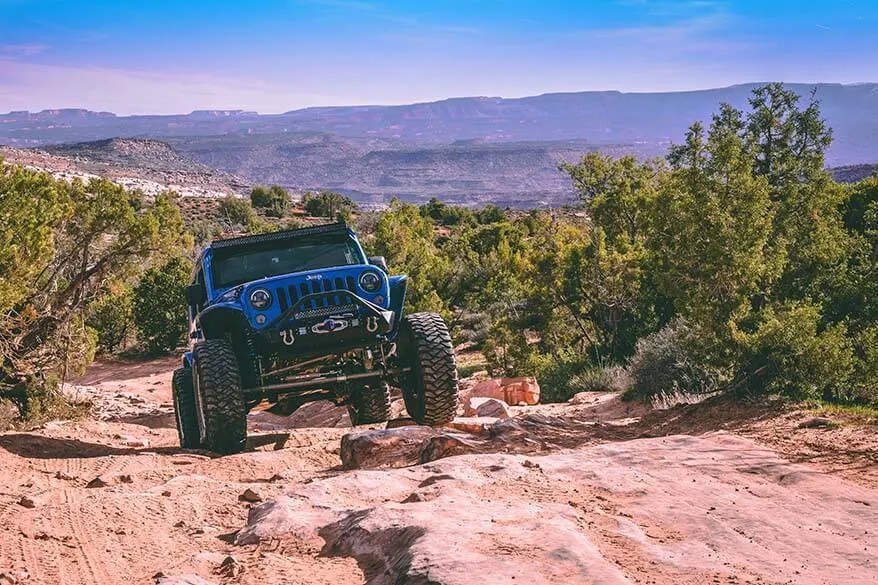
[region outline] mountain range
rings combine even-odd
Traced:
[[[695,120],[707,121],[723,101],[743,109],[757,83],[701,91],[660,93],[581,92],[510,99],[487,97],[455,98],[435,102],[395,106],[363,106],[310,108],[269,115],[240,110],[213,110],[166,116],[146,115],[126,116],[76,109],[0,114],[0,144],[18,147],[46,147],[125,137],[152,138],[164,141],[194,160],[256,183],[278,183],[297,190],[328,188],[339,190],[370,204],[383,204],[392,196],[418,201],[435,195],[459,203],[491,202],[527,206],[559,203],[571,197],[570,181],[556,168],[561,161],[571,161],[593,149],[645,157],[662,155],[670,143],[681,140],[687,127]],[[826,160],[830,166],[850,166],[878,162],[878,83],[849,85],[827,84],[787,86],[806,98],[813,90],[835,138]],[[53,150],[57,154],[74,156],[75,145]]]

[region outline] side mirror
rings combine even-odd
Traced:
[[[372,257],[368,258],[369,263],[382,269],[385,273],[389,273],[388,266],[385,257],[381,256]]]
[[[193,307],[202,305],[206,299],[203,285],[197,283],[186,286],[186,296],[188,304]]]

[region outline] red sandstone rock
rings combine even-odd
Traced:
[[[535,378],[531,377],[522,377],[518,378],[505,378],[485,380],[475,385],[469,393],[469,397],[487,397],[501,400],[511,405],[534,405],[539,403],[540,388]]]
[[[509,405],[503,401],[495,398],[481,397],[470,397],[466,402],[464,416],[469,417],[491,417],[501,419],[506,419],[510,417]]]

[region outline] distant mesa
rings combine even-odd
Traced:
[[[853,165],[838,167],[831,169],[832,176],[836,181],[844,183],[854,183],[872,177],[878,177],[878,164],[862,164],[860,165]]]
[[[187,117],[191,119],[206,119],[231,118],[246,117],[259,116],[258,112],[242,110],[194,110]]]
[[[78,108],[68,108],[64,109],[47,109],[39,112],[19,111],[13,111],[6,114],[0,114],[0,119],[12,119],[24,121],[54,121],[75,120],[101,118],[117,118],[116,114],[103,111],[99,112]]]

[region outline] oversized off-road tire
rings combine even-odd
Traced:
[[[384,382],[375,384],[363,385],[355,390],[348,405],[348,411],[353,426],[386,422],[390,417],[391,401],[390,386]]]
[[[437,313],[414,313],[406,316],[401,324],[397,345],[400,366],[412,369],[401,377],[403,395],[407,411],[410,417],[420,424],[439,426],[453,420],[457,406],[458,394],[458,374],[450,335],[446,324]]]
[[[193,376],[201,443],[204,448],[219,454],[231,454],[243,451],[246,441],[246,423],[247,407],[243,396],[238,363],[231,343],[224,339],[208,339],[197,344],[193,351]]]
[[[176,425],[181,448],[195,449],[200,447],[200,433],[197,414],[192,373],[190,368],[181,367],[175,370],[172,377],[172,393]]]

